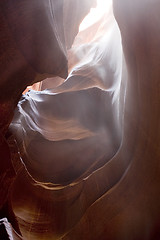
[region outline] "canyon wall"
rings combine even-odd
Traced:
[[[0,179],[0,218],[6,217],[11,224],[10,228],[14,239],[50,239],[121,240],[155,240],[160,238],[160,178],[159,117],[160,79],[159,23],[160,5],[159,1],[148,1],[114,0],[110,7],[99,20],[86,29],[78,33],[78,26],[91,7],[95,5],[95,1],[28,1],[11,1],[7,0],[0,4],[1,33],[0,40],[1,51],[0,58],[0,69],[1,73],[0,88],[0,154],[1,158]],[[31,90],[21,97],[21,95],[27,86],[47,78],[39,87],[40,91]],[[7,221],[3,219],[3,225],[7,226]],[[44,88],[47,80],[48,89]]]

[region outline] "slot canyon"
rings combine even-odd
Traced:
[[[0,0],[0,163],[0,240],[156,240],[160,240],[160,0],[20,0]]]

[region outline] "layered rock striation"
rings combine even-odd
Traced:
[[[17,1],[13,4],[11,0],[0,4],[2,24],[2,35],[0,43],[6,50],[1,53],[0,68],[2,72],[2,77],[0,82],[1,100],[1,128],[0,147],[2,159],[2,166],[0,172],[1,185],[0,192],[2,197],[0,199],[1,217],[7,217],[12,224],[13,228],[27,240],[33,239],[95,240],[99,239],[120,240],[158,240],[160,236],[159,227],[160,219],[160,197],[159,188],[160,184],[159,153],[159,79],[160,75],[159,64],[160,60],[159,43],[160,34],[158,29],[159,23],[160,4],[156,1],[148,1],[114,0],[109,9],[92,25],[78,33],[78,25],[91,6],[96,6],[94,1],[54,1]],[[41,79],[47,79],[39,85],[40,91],[31,90],[20,98],[22,91],[29,85]],[[15,237],[21,238],[19,234],[14,233]],[[71,11],[73,4],[75,11]],[[74,25],[70,27],[73,19]]]

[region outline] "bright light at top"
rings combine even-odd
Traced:
[[[97,0],[97,7],[91,9],[89,14],[85,17],[81,24],[79,28],[79,31],[82,31],[89,27],[89,26],[93,24],[100,19],[100,18],[105,12],[109,11],[110,7],[112,3],[112,1],[110,0]]]

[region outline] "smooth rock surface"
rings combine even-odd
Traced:
[[[24,240],[45,239],[50,240],[54,239],[75,240],[83,239],[88,240],[159,240],[160,236],[160,149],[160,120],[159,108],[160,102],[160,49],[159,45],[160,39],[159,25],[160,15],[160,1],[141,0],[141,2],[128,0],[113,0],[113,16],[112,9],[93,26],[79,33],[72,47],[68,52],[69,74],[65,81],[56,78],[56,84],[47,83],[50,89],[38,92],[32,90],[20,99],[10,129],[14,133],[23,162],[13,161],[13,166],[17,175],[12,187],[11,203]],[[12,168],[10,153],[4,136],[13,114],[13,110],[24,87],[35,79],[35,69],[39,68],[43,59],[37,59],[41,62],[34,61],[38,55],[26,53],[24,47],[23,60],[30,62],[25,69],[29,77],[20,85],[14,85],[12,98],[5,94],[9,75],[13,80],[13,71],[9,66],[1,82],[2,100],[1,130],[2,134],[0,145],[3,158],[8,160],[2,166],[0,178],[3,184],[3,177],[7,170]],[[6,30],[10,20],[6,23],[4,14],[10,18],[9,9],[15,8],[12,4],[7,8],[6,1],[2,8],[6,10],[1,12],[2,24]],[[67,40],[66,32],[60,34],[61,42],[70,46],[77,31],[77,25],[73,30],[73,36]],[[0,202],[2,206],[8,197],[10,182],[9,180],[8,188],[0,190],[4,196]],[[10,33],[7,29],[8,38],[0,39],[10,39],[15,42],[14,28]],[[45,17],[48,10],[47,0],[44,4],[45,10],[41,17]],[[64,19],[68,16],[66,10],[66,1],[64,1]],[[22,45],[19,41],[19,50],[22,62]],[[20,76],[25,75],[22,70],[16,83],[20,83]],[[60,53],[66,56],[66,49]],[[46,53],[46,49],[36,45]],[[55,19],[59,17],[56,11]],[[77,8],[77,0],[74,4]],[[8,55],[12,52],[8,49]],[[19,73],[18,67],[15,73]],[[75,18],[71,14],[71,19]],[[27,1],[21,2],[27,4]],[[50,66],[49,60],[48,71]],[[77,19],[81,19],[81,15]]]

